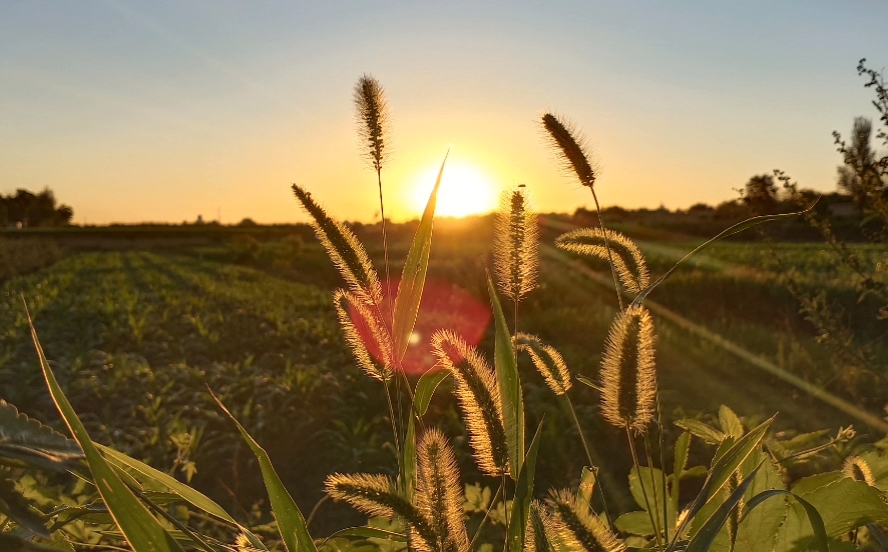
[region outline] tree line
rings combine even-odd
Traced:
[[[4,195],[0,193],[0,227],[8,228],[35,227],[52,227],[69,225],[73,217],[73,210],[70,206],[63,204],[58,204],[53,192],[48,187],[36,194],[25,189],[17,189],[14,194]]]

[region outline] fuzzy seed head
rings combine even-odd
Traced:
[[[432,349],[440,364],[452,374],[455,381],[454,392],[463,411],[467,428],[480,470],[489,476],[499,476],[508,473],[508,451],[499,391],[494,372],[481,356],[458,335],[448,330],[440,330],[431,337]]]
[[[348,291],[340,289],[333,293],[333,298],[339,321],[349,345],[360,367],[370,376],[381,381],[388,381],[393,375],[392,352],[393,348],[390,336],[377,311],[363,302],[354,294]],[[370,353],[371,348],[378,356],[379,361]],[[372,344],[368,347],[367,340],[372,340]]]
[[[502,195],[500,210],[497,215],[495,224],[494,265],[497,283],[503,293],[516,302],[536,287],[538,274],[539,240],[536,214],[531,207],[527,192],[521,188],[506,192]]]
[[[861,457],[857,456],[850,456],[845,460],[842,471],[845,476],[858,481],[863,481],[871,486],[875,486],[875,480],[869,463]]]
[[[553,524],[551,516],[540,501],[536,500],[532,500],[525,533],[524,552],[552,552],[556,549],[549,540],[549,535],[553,530]]]
[[[557,154],[562,166],[566,173],[576,175],[582,185],[593,189],[596,178],[596,172],[593,168],[585,138],[571,123],[560,119],[552,113],[545,113],[542,117],[542,125],[546,136],[550,144]]]
[[[534,365],[543,377],[546,383],[556,395],[563,395],[573,386],[569,371],[561,354],[553,347],[542,342],[537,336],[525,333],[519,333],[516,337],[517,349],[528,353]]]
[[[422,515],[428,519],[437,537],[436,549],[445,552],[468,552],[469,548],[463,505],[464,497],[458,466],[453,452],[443,434],[438,429],[430,429],[424,433],[420,440],[417,450],[417,486],[415,502]]]
[[[577,504],[576,495],[569,490],[553,491],[547,502],[548,507],[551,512],[551,529],[550,534],[553,541],[557,541],[564,545],[565,550],[593,552],[626,552],[626,546],[597,515],[586,506]]]
[[[356,111],[357,130],[361,143],[361,150],[362,154],[377,172],[381,171],[384,162],[389,154],[388,136],[390,128],[390,115],[388,105],[383,88],[379,81],[368,74],[364,74],[357,82],[354,89],[354,103]]]
[[[608,262],[608,248],[610,248],[610,258],[621,282],[627,291],[638,294],[650,284],[650,277],[644,256],[634,242],[623,234],[609,229],[593,228],[583,228],[568,232],[558,237],[555,242],[556,246],[562,249],[576,253],[598,257]]]
[[[616,427],[623,428],[627,426],[637,434],[643,434],[653,420],[657,389],[654,352],[654,329],[652,319],[647,309],[640,305],[634,305],[619,314],[611,326],[601,364],[602,402],[602,414],[607,421]]]
[[[399,517],[403,519],[410,529],[411,545],[423,552],[440,552],[433,547],[436,539],[431,526],[418,509],[398,493],[394,481],[387,476],[376,474],[342,474],[336,473],[327,477],[325,487],[327,494],[336,501],[344,501],[356,509],[369,516],[378,516],[388,518]]]
[[[292,188],[296,197],[310,217],[310,223],[316,235],[353,293],[363,301],[369,304],[379,306],[382,302],[382,288],[377,274],[364,247],[353,233],[343,224],[330,218],[325,209],[319,205],[305,189],[294,184]]]

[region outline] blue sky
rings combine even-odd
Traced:
[[[385,85],[394,116],[395,155],[384,173],[391,213],[398,220],[416,215],[415,190],[452,147],[450,163],[476,171],[493,190],[526,182],[541,210],[567,211],[591,202],[586,192],[562,177],[539,135],[535,118],[545,108],[567,115],[588,134],[601,168],[599,194],[604,204],[674,208],[731,198],[750,176],[782,167],[804,187],[832,191],[838,158],[829,133],[849,130],[854,116],[875,114],[855,67],[862,56],[878,69],[888,65],[888,3],[882,2],[301,2],[107,2],[3,2],[0,14],[0,192],[48,186],[75,209],[75,222],[191,221],[199,214],[233,223],[247,216],[266,223],[303,220],[288,189],[293,181],[307,186],[340,218],[369,220],[375,215],[375,178],[360,161],[352,121],[351,88],[362,72],[370,72]]]

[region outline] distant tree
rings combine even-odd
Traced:
[[[257,223],[250,218],[249,217],[242,219],[243,220],[238,223],[238,226],[245,227],[252,227],[257,226]]]
[[[6,226],[19,223],[23,226],[61,226],[68,225],[73,217],[73,209],[69,206],[63,204],[58,206],[54,194],[48,187],[36,194],[24,189],[17,189],[14,195],[0,196],[0,223]]]
[[[706,204],[702,203],[696,203],[688,208],[688,214],[702,215],[709,214],[713,213],[714,208]]]
[[[777,188],[772,175],[765,174],[753,176],[745,185],[743,196],[743,201],[755,214],[769,214],[776,213],[778,205]]]

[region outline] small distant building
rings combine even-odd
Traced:
[[[199,214],[197,217],[196,223],[194,224],[199,225],[203,225],[204,223],[204,219],[203,221],[202,215]]]
[[[841,203],[833,203],[828,206],[829,211],[831,216],[838,217],[847,217],[856,216],[861,213],[855,204],[851,202],[843,202]]]

